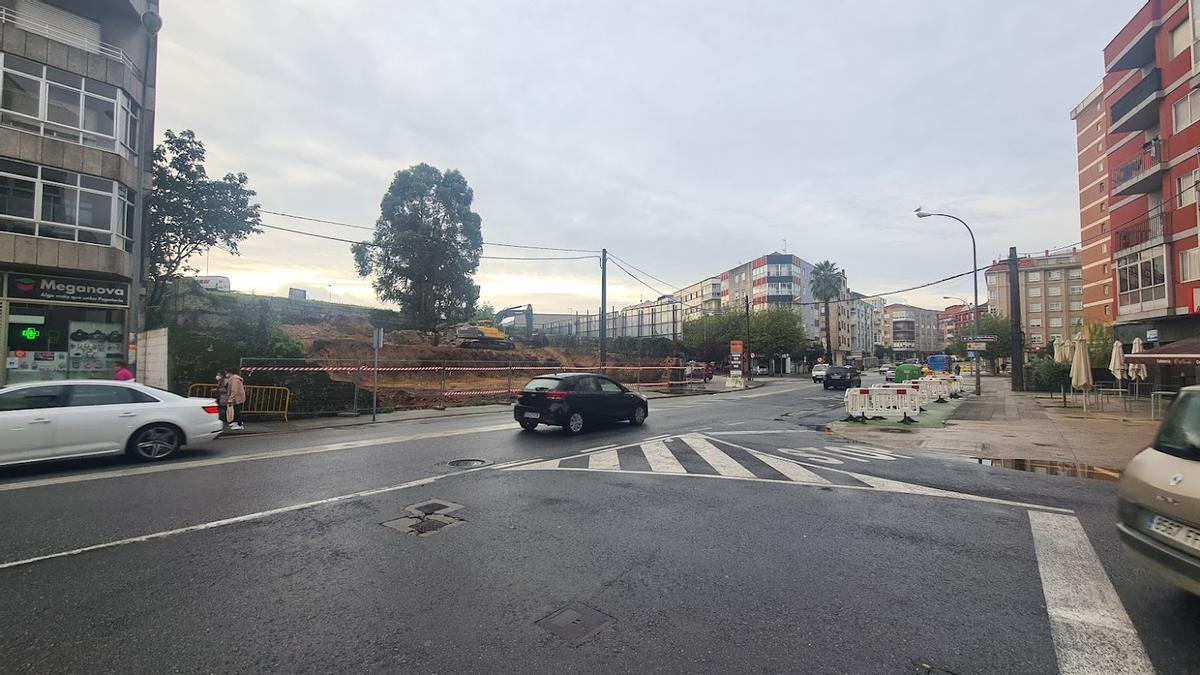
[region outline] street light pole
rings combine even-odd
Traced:
[[[919,218],[934,216],[950,218],[962,224],[970,236],[972,247],[972,269],[974,293],[973,324],[973,330],[974,336],[979,337],[979,314],[978,310],[979,304],[978,275],[977,253],[976,242],[973,232],[966,222],[959,218],[950,214],[925,212],[919,206],[915,211],[915,215]],[[979,396],[981,392],[981,375],[979,366],[980,358],[977,350],[973,366],[975,373],[975,395]]]

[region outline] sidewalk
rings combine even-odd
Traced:
[[[1040,459],[1091,465],[1121,470],[1131,458],[1150,444],[1159,423],[1120,412],[1090,413],[1085,417],[1079,408],[1055,408],[1056,402],[1045,393],[1011,392],[1009,379],[1000,377],[983,377],[983,396],[969,398],[948,417],[944,429],[906,429],[899,432],[868,428],[842,423],[832,425],[833,433],[849,440],[891,448],[901,448],[998,459]]]

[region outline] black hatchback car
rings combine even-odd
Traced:
[[[828,369],[824,378],[824,390],[836,388],[846,389],[852,387],[862,387],[861,373],[852,367],[846,366],[831,366]]]
[[[642,425],[648,414],[648,401],[646,397],[629,390],[619,383],[605,376],[583,373],[563,373],[534,377],[523,389],[514,407],[514,417],[524,430],[533,430],[540,424],[560,426],[569,434],[578,434],[586,427],[599,422],[626,420],[635,425]]]

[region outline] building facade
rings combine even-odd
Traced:
[[[807,333],[812,333],[818,326],[810,285],[813,268],[812,264],[796,256],[776,252],[735,267],[721,274],[721,306],[726,309],[740,307],[749,297],[752,309],[787,308],[800,313]]]
[[[1118,339],[1126,341],[1155,334],[1163,343],[1200,333],[1200,259],[1197,243],[1197,182],[1200,178],[1200,90],[1200,55],[1196,43],[1200,0],[1151,0],[1144,4],[1103,50],[1104,68],[1101,101],[1104,136],[1101,142],[1108,177],[1105,197],[1081,213],[1081,223],[1095,223],[1082,237],[1085,291],[1083,298],[1088,318],[1103,316],[1114,323]]]
[[[869,298],[863,294],[852,291],[849,294],[849,327],[850,339],[849,350],[851,359],[857,361],[874,356],[875,345],[882,340],[876,333],[880,320],[882,312],[882,299]]]
[[[713,276],[690,285],[680,290],[675,296],[683,305],[683,320],[688,321],[719,312],[721,308],[721,293],[722,285],[720,276]]]
[[[1084,292],[1083,300],[1085,321],[1113,322],[1116,313],[1115,297],[1111,292],[1111,249],[1109,239],[1109,177],[1106,150],[1106,116],[1103,99],[1104,88],[1100,84],[1072,111],[1071,116],[1076,125],[1077,159],[1081,239],[1080,252]],[[1105,286],[1109,285],[1109,293],[1105,293]]]
[[[143,245],[135,232],[140,196],[139,153],[149,170],[152,149],[157,11],[157,0],[7,0],[0,3],[0,241],[0,350],[7,356],[0,384],[85,377],[110,378],[117,360],[133,360],[131,306],[134,301],[132,283]]]
[[[676,341],[681,338],[684,309],[683,303],[673,295],[663,295],[656,299],[628,306],[622,309],[620,315],[620,323],[617,334],[629,337],[661,337]]]
[[[977,310],[972,311],[972,304],[958,304],[949,306],[939,313],[938,326],[946,347],[959,336],[968,336],[972,334],[974,317],[985,315],[988,311],[988,303],[982,303]]]
[[[919,359],[941,351],[943,347],[943,340],[938,330],[938,311],[902,304],[889,304],[884,307],[883,314],[884,346],[891,351],[895,360],[899,361],[912,358]]]
[[[1027,351],[1042,351],[1056,339],[1070,339],[1083,330],[1085,318],[1083,275],[1077,252],[1066,254],[1021,258],[1018,262],[1018,286],[1021,299],[1021,324],[1025,337],[1024,341]],[[1011,316],[1008,263],[1000,261],[987,269],[985,276],[988,292],[988,313],[1007,318]]]

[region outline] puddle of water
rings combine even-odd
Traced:
[[[1001,459],[978,457],[969,457],[981,465],[1007,469],[1037,473],[1048,475],[1086,478],[1113,481],[1119,480],[1121,473],[1116,470],[1103,467],[1082,464],[1033,459]]]

